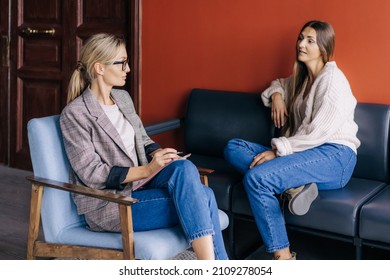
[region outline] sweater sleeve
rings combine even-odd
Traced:
[[[261,97],[263,102],[266,107],[271,107],[271,98],[274,93],[277,92],[281,94],[284,101],[287,103],[288,95],[290,91],[290,87],[292,79],[292,77],[288,77],[290,78],[283,78],[277,79],[271,82],[270,86],[265,90],[262,92]]]
[[[307,104],[312,113],[305,116],[302,123],[299,127],[295,135],[288,137],[281,137],[272,139],[272,147],[277,149],[277,156],[282,156],[316,147],[325,143],[347,122],[353,117],[354,111],[356,104],[356,100],[353,96],[348,82],[345,77],[340,71],[333,70],[326,73],[314,84],[310,94],[315,96],[312,99],[312,104]]]

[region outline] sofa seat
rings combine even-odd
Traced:
[[[287,225],[297,226],[309,229],[324,231],[351,237],[357,236],[358,232],[359,216],[359,212],[361,208],[370,198],[381,190],[386,187],[385,183],[378,181],[356,178],[352,178],[349,182],[343,189],[324,191],[320,191],[319,195],[312,205],[309,212],[306,215],[300,216],[293,215],[288,211],[287,202],[285,206],[285,218]]]
[[[284,205],[284,213],[287,226],[297,226],[307,229],[316,230],[353,237],[357,234],[357,221],[359,217],[359,211],[363,204],[371,197],[387,186],[383,182],[356,178],[352,178],[345,188],[338,190],[324,191],[320,191],[319,195],[312,205],[309,212],[305,215],[301,216],[296,216],[291,214],[288,209],[288,202],[286,201]],[[253,217],[249,203],[242,183],[234,187],[232,198],[232,212],[235,214]]]
[[[370,244],[372,240],[373,241],[378,242],[390,243],[390,186],[389,186],[374,197],[367,203],[363,206],[361,210],[360,221],[359,234],[364,243]],[[387,243],[387,249],[389,246]]]

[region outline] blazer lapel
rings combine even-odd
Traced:
[[[134,108],[133,104],[129,104],[129,101],[121,97],[121,95],[117,93],[115,89],[113,89],[111,93],[119,108],[122,113],[123,113],[125,117],[130,123],[133,127],[135,130],[136,122],[135,124],[134,116],[136,116],[135,108]]]
[[[114,127],[97,100],[89,88],[87,88],[83,94],[84,101],[87,108],[92,116],[95,117],[98,124],[102,130],[104,130],[108,137],[112,139],[115,144],[128,156],[129,156],[121,138],[115,127]]]
[[[135,110],[135,108],[131,98],[126,94],[124,96],[123,91],[119,91],[115,89],[112,89],[111,93],[119,108],[122,113],[132,126],[135,132],[135,142],[139,164],[143,163],[144,164],[148,162],[145,155],[145,151],[143,138],[143,134],[141,130],[141,126],[139,117]]]

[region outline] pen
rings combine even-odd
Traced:
[[[180,151],[175,153],[178,155],[185,155],[186,153],[182,151]],[[153,157],[153,155],[149,155],[152,157]]]

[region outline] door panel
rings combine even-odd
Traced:
[[[19,15],[13,18],[11,28],[14,44],[12,49],[11,88],[11,121],[10,166],[18,168],[31,170],[27,133],[27,122],[32,118],[59,114],[66,104],[66,91],[69,78],[75,67],[83,41],[93,34],[103,32],[112,33],[128,38],[130,28],[129,23],[130,8],[129,1],[123,0],[119,1],[105,0],[20,0],[12,3],[12,15]]]
[[[9,27],[8,12],[10,0],[0,0],[0,55],[0,122],[0,164],[8,164],[9,134],[9,93],[9,57]]]
[[[16,29],[14,41],[17,42],[13,54],[13,65],[15,74],[12,78],[11,89],[11,158],[10,162],[11,166],[26,169],[31,169],[27,137],[27,122],[32,118],[37,117],[41,117],[59,113],[62,105],[59,101],[59,94],[61,94],[62,80],[62,56],[63,50],[62,46],[63,38],[60,34],[63,27],[62,14],[62,5],[60,0],[25,0],[23,1],[18,1],[13,8],[19,12],[18,20],[14,28]]]

